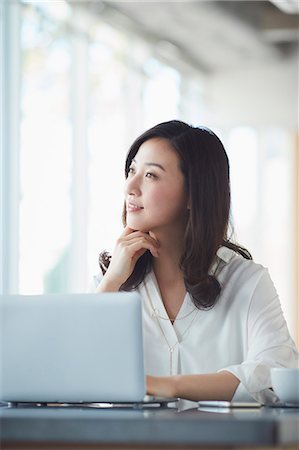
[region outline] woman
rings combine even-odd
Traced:
[[[214,133],[206,128],[196,128],[179,121],[170,121],[157,125],[144,133],[131,145],[126,162],[125,202],[123,218],[125,228],[117,242],[111,257],[105,252],[100,255],[100,263],[104,277],[95,279],[97,292],[136,290],[140,293],[143,305],[145,358],[148,395],[172,396],[190,400],[256,400],[262,403],[278,399],[271,389],[270,367],[278,366],[293,367],[297,365],[297,352],[284,320],[277,294],[266,269],[254,263],[248,251],[228,240],[230,205],[229,162],[222,143]]]

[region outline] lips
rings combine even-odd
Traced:
[[[127,211],[130,212],[136,212],[140,211],[144,209],[143,207],[138,205],[134,203],[129,201],[128,203],[127,201]]]

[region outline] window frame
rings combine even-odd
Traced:
[[[1,35],[1,114],[0,118],[1,128],[0,159],[1,173],[0,232],[1,236],[0,249],[0,265],[1,269],[0,286],[0,292],[4,294],[18,292],[18,250],[19,228],[19,154],[20,132],[20,32],[21,6],[19,2],[11,2],[5,1],[0,5]]]

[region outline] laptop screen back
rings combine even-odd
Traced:
[[[1,335],[0,400],[10,402],[122,402],[141,401],[145,394],[145,382],[143,356],[141,300],[137,293],[106,293],[104,294],[63,294],[23,296],[13,295],[0,297]]]

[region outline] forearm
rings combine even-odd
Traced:
[[[191,375],[180,375],[168,377],[148,377],[148,393],[152,395],[177,397],[193,401],[206,400],[231,400],[239,384],[239,380],[231,373],[223,371],[223,372],[207,374]]]
[[[98,293],[111,292],[115,292],[119,291],[121,285],[122,284],[117,281],[111,280],[108,277],[104,276],[99,284],[96,289],[97,294]]]

